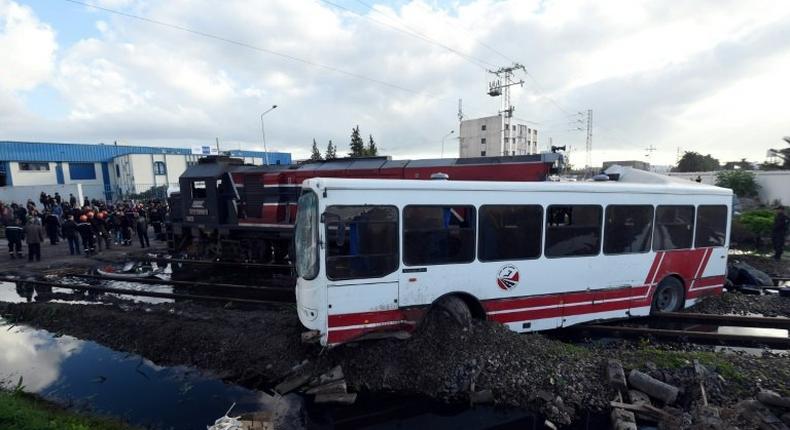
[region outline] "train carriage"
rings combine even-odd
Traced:
[[[533,182],[511,183],[454,181],[370,180],[315,178],[303,182],[296,228],[297,309],[303,326],[320,333],[322,344],[333,345],[364,337],[399,331],[410,331],[434,305],[453,309],[460,319],[468,316],[498,321],[519,332],[557,328],[592,320],[643,315],[689,307],[704,295],[721,293],[725,276],[732,196],[728,189],[687,182],[625,168],[605,182]]]

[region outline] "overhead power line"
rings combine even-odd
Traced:
[[[257,46],[252,44],[205,32],[187,27],[121,11],[93,4],[78,0],[63,0],[68,2],[103,11],[113,14],[164,27],[197,35],[203,37],[216,40],[264,53],[276,56],[289,60],[320,68],[358,79],[363,80],[406,92],[417,94],[427,94],[429,93],[408,88],[395,84],[329,65],[298,57],[293,55],[280,52]]]
[[[366,15],[361,14],[351,9],[328,0],[320,0],[322,2],[339,9],[346,11],[359,17],[418,39],[430,44],[440,47],[460,57],[470,63],[485,70],[489,67],[494,68],[496,66],[479,58],[464,53],[413,29],[407,25],[401,24],[403,28],[395,26]],[[372,7],[360,1],[364,5],[370,9],[376,11]]]

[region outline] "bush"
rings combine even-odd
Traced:
[[[733,220],[731,239],[735,242],[743,243],[753,241],[754,245],[759,249],[762,244],[762,239],[770,237],[773,225],[775,215],[773,211],[768,209],[759,209],[745,212]]]
[[[717,172],[715,185],[721,187],[732,189],[735,194],[739,197],[753,197],[757,196],[760,187],[757,183],[755,174],[749,171],[735,170]]]

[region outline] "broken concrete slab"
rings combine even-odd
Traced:
[[[613,408],[610,415],[613,430],[637,430],[636,419],[634,413],[620,408]]]
[[[308,374],[303,374],[301,375],[297,375],[286,380],[275,386],[274,390],[281,395],[283,395],[295,390],[306,384],[312,377]]]
[[[607,381],[609,386],[621,392],[625,392],[627,389],[627,384],[625,375],[623,367],[621,362],[617,360],[611,359],[607,361]]]
[[[347,393],[347,386],[345,380],[338,380],[340,381],[335,381],[322,385],[311,388],[306,391],[306,394],[311,395],[322,394],[326,394]]]
[[[633,369],[629,374],[628,381],[632,386],[654,398],[660,400],[666,404],[672,404],[677,398],[679,389],[676,387],[656,379],[646,374],[635,369]]]
[[[627,397],[630,403],[636,405],[641,404],[645,404],[652,405],[652,403],[649,396],[643,392],[634,389],[630,389],[627,393]]]

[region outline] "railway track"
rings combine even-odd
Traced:
[[[211,302],[227,302],[262,305],[281,304],[293,303],[295,299],[291,294],[270,295],[265,299],[199,294],[171,293],[156,291],[136,290],[132,289],[108,287],[85,284],[79,284],[59,282],[47,280],[33,280],[5,277],[0,277],[0,282],[6,282],[16,284],[22,284],[52,288],[58,288],[99,293],[108,293],[129,296],[160,298],[179,300],[210,301]],[[139,280],[130,280],[126,279],[127,282],[136,282]],[[280,288],[278,292],[288,291]],[[257,287],[260,288],[273,288],[271,287]],[[163,282],[162,285],[168,285]]]
[[[750,328],[790,330],[790,318],[718,315],[691,313],[666,313],[659,316],[615,322],[596,323],[570,327],[570,332],[597,337],[650,338],[715,345],[747,347],[767,347],[777,349],[790,349],[790,338],[788,334],[773,336],[756,333],[748,334],[722,333],[717,330],[721,327]],[[660,324],[689,325],[681,329],[674,328],[654,327]]]

